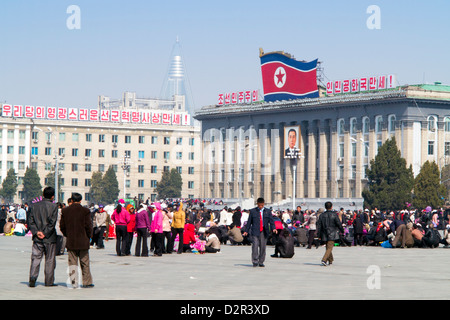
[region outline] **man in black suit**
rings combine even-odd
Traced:
[[[267,239],[269,235],[270,231],[277,233],[274,222],[271,210],[264,207],[264,198],[257,198],[257,207],[250,210],[248,219],[243,234],[245,238],[249,233],[251,238],[252,244],[252,259],[253,267],[258,267],[256,266],[264,267],[264,263],[266,254],[266,247]]]
[[[54,286],[54,273],[56,265],[55,254],[56,256],[56,244],[57,236],[55,227],[57,219],[58,209],[57,204],[53,203],[55,193],[55,189],[51,187],[46,187],[43,192],[43,200],[32,205],[29,212],[29,229],[31,230],[33,243],[32,250],[29,283],[29,287],[35,287],[37,278],[39,274],[40,264],[43,257],[45,254],[45,286]]]
[[[285,149],[285,158],[298,158],[299,149],[296,147],[297,141],[297,131],[294,129],[290,129],[288,133],[288,147],[289,148]]]

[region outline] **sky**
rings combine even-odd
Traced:
[[[195,110],[216,103],[219,93],[259,89],[262,93],[262,82],[259,55],[259,47],[266,51],[286,51],[300,60],[320,59],[326,81],[389,74],[395,74],[399,85],[440,82],[450,85],[450,0],[414,1],[325,0],[319,1],[287,0],[271,1],[221,1],[179,0],[169,1],[135,0],[124,1],[114,0],[1,0],[0,5],[0,103],[69,107],[97,107],[99,94],[121,99],[124,91],[136,92],[139,97],[159,98],[170,60],[170,54],[178,36],[180,41]],[[79,8],[79,29],[69,29],[66,21],[73,22],[73,11],[67,11],[72,4]],[[370,5],[377,5],[379,12],[374,21],[373,11],[367,12]],[[378,23],[378,29],[368,28],[367,22]]]

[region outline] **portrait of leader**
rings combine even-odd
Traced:
[[[298,158],[300,155],[300,126],[290,126],[284,128],[285,145],[285,149],[284,158]]]

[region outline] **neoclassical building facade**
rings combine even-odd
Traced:
[[[390,137],[395,137],[402,156],[418,175],[422,164],[427,160],[434,160],[442,168],[450,159],[450,87],[442,84],[406,86],[384,91],[321,97],[319,98],[246,105],[216,106],[205,106],[194,117],[202,123],[203,166],[201,180],[201,197],[231,199],[265,197],[267,203],[288,203],[294,194],[298,203],[343,199],[347,202],[362,205],[361,191],[367,186],[366,171],[380,146]],[[284,159],[285,143],[285,127],[300,126],[299,143],[301,156],[295,160]]]

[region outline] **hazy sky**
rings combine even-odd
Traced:
[[[312,60],[317,58],[323,62],[324,74],[330,80],[342,79],[370,75],[395,74],[400,85],[437,81],[450,85],[450,0],[416,1],[367,1],[363,0],[279,1],[210,1],[88,0],[1,0],[0,7],[0,101],[15,104],[72,107],[96,107],[98,94],[120,99],[124,91],[134,91],[141,97],[158,97],[167,71],[171,51],[177,36],[181,42],[188,75],[196,108],[216,103],[218,93],[245,90],[262,89],[259,48],[263,48],[265,52],[283,50],[292,54],[299,60]],[[70,4],[80,7],[80,29],[70,30],[65,23],[71,15],[66,12]],[[370,4],[380,7],[380,29],[369,29],[366,23],[371,14],[366,12]]]

